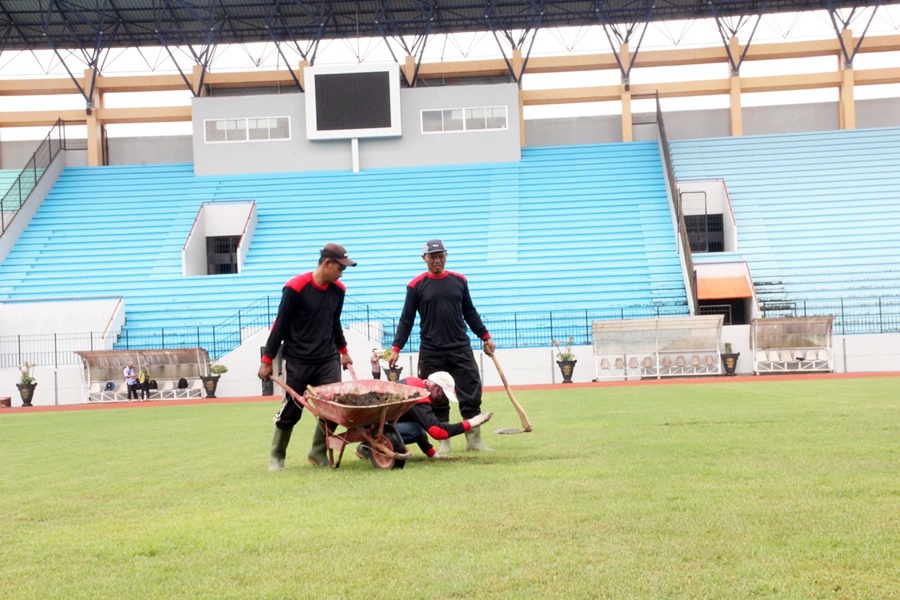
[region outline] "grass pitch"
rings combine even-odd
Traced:
[[[493,454],[465,453],[463,437],[454,439],[454,460],[430,462],[416,450],[404,470],[381,471],[347,453],[339,470],[316,469],[305,463],[313,421],[307,414],[294,433],[284,473],[265,470],[276,402],[0,415],[0,598],[354,598],[417,599],[470,598],[896,598],[900,592],[900,378],[732,382],[516,391],[536,428],[529,434],[496,437],[486,431],[520,424],[504,393],[486,394],[485,406],[497,414],[483,429]]]

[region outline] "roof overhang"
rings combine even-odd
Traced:
[[[772,0],[766,1],[708,0],[555,0],[547,3],[540,0],[377,0],[369,3],[325,0],[222,0],[211,1],[169,0],[98,0],[94,2],[48,2],[44,0],[4,0],[0,6],[0,50],[82,49],[178,45],[199,45],[383,36],[387,30],[392,35],[412,35],[533,29],[539,14],[539,27],[582,26],[596,24],[629,24],[651,21],[689,20],[698,18],[748,16],[772,13],[849,8],[894,4],[900,0],[832,0],[827,4],[818,0]]]

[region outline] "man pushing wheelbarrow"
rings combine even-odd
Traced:
[[[352,364],[340,320],[346,289],[339,280],[348,266],[356,266],[342,246],[330,242],[323,247],[315,270],[295,277],[285,284],[277,316],[272,326],[261,360],[258,375],[262,381],[269,380],[273,372],[272,363],[280,348],[285,361],[287,385],[301,393],[310,385],[315,386],[341,382],[341,368]],[[294,426],[299,422],[303,409],[286,394],[280,409],[274,418],[275,427],[271,446],[269,471],[283,471],[288,446]],[[313,465],[329,467],[325,423],[320,422],[316,427],[308,459]]]

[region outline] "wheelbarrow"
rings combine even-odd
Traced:
[[[307,409],[320,420],[319,426],[325,425],[329,463],[332,468],[339,468],[347,444],[366,442],[371,449],[369,459],[376,468],[386,469],[403,468],[407,459],[411,456],[397,431],[392,424],[416,403],[430,393],[426,390],[383,380],[359,380],[329,384],[315,387],[309,386],[302,395],[277,378],[272,377],[273,381],[283,388],[297,404]],[[366,405],[352,405],[339,403],[355,396],[373,398],[377,400],[380,395],[384,401]],[[345,428],[342,432],[330,427],[328,421]]]

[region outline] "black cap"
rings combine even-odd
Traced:
[[[345,266],[355,266],[358,264],[351,260],[343,246],[333,243],[328,243],[320,252],[320,257],[333,260]]]
[[[431,254],[435,253],[446,252],[446,249],[442,240],[438,239],[434,239],[427,241],[424,245],[423,250],[423,254]]]

